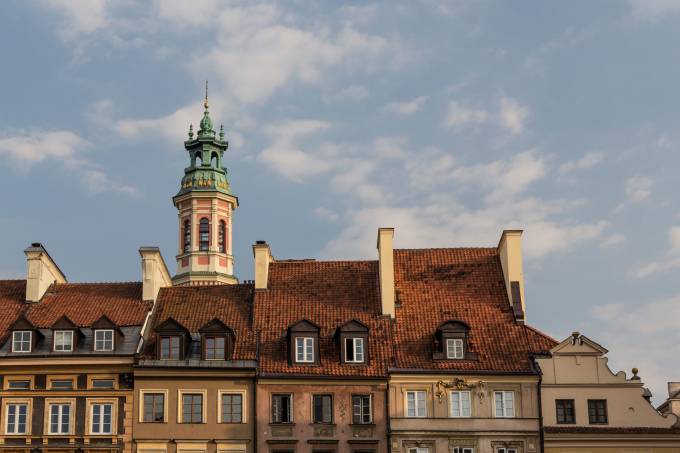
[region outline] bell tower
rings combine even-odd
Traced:
[[[191,124],[189,129],[188,138],[184,143],[190,162],[189,166],[185,168],[179,192],[173,197],[173,202],[178,211],[178,220],[179,232],[178,237],[177,272],[173,279],[173,285],[204,285],[233,284],[239,281],[233,276],[234,262],[232,248],[232,215],[238,204],[238,198],[231,194],[227,171],[223,166],[224,154],[228,147],[222,125],[217,137],[209,114],[208,85],[206,81],[206,87],[203,117],[196,135]]]

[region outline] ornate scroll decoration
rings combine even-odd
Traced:
[[[455,378],[449,383],[441,380],[436,383],[437,390],[436,395],[440,403],[445,393],[446,389],[467,390],[471,390],[476,389],[476,392],[481,402],[484,398],[486,393],[486,382],[481,380],[476,382],[468,381],[462,378]]]

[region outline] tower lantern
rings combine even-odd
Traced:
[[[173,202],[178,211],[179,231],[178,239],[177,272],[173,279],[173,285],[203,285],[230,284],[238,282],[234,275],[234,262],[232,248],[232,215],[238,204],[238,198],[231,193],[227,170],[223,165],[224,154],[228,147],[222,125],[217,137],[209,111],[207,81],[203,115],[196,135],[191,124],[184,146],[189,156],[189,166],[185,168],[179,191],[173,198]]]

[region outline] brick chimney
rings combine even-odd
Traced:
[[[394,264],[393,242],[394,232],[394,228],[378,228],[377,246],[379,261],[379,273],[380,291],[382,314],[387,315],[393,318],[395,314],[395,287]]]
[[[269,264],[275,261],[274,260],[270,248],[266,241],[259,240],[252,246],[255,264],[255,289],[268,289],[268,276]]]
[[[66,277],[53,260],[41,243],[33,243],[24,252],[27,258],[26,302],[39,302],[51,285],[55,283],[67,283]]]
[[[158,247],[140,247],[139,252],[141,257],[142,275],[142,299],[148,301],[155,301],[161,288],[172,286],[172,279]]]
[[[498,246],[498,251],[504,276],[505,284],[509,302],[518,321],[524,322],[525,314],[525,301],[522,250],[521,244],[522,230],[504,230],[500,239]]]

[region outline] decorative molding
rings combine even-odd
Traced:
[[[480,380],[475,382],[473,381],[469,381],[463,378],[454,378],[450,383],[439,380],[436,384],[437,389],[436,393],[439,403],[442,403],[442,398],[445,394],[447,389],[462,390],[472,390],[476,389],[476,392],[481,402],[484,398],[486,394],[487,384],[485,381]]]

